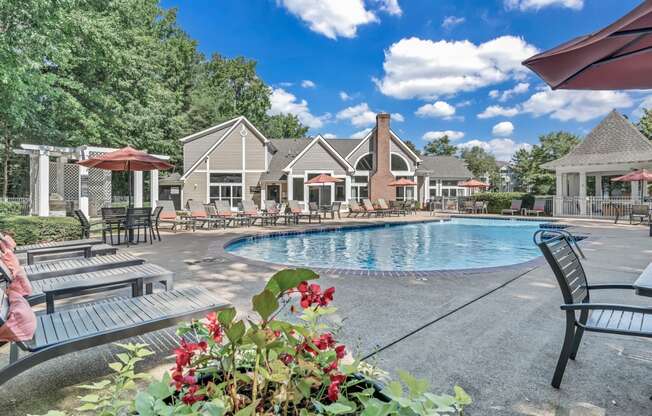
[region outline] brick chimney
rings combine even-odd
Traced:
[[[387,113],[379,113],[376,117],[376,127],[374,136],[370,139],[374,140],[373,146],[374,150],[374,169],[369,178],[369,195],[372,202],[382,197],[386,201],[394,200],[396,194],[394,188],[388,185],[394,178],[390,170],[390,143],[391,139],[390,128],[390,115]]]

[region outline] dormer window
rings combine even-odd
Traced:
[[[369,153],[358,160],[357,165],[356,163],[355,170],[358,171],[372,171],[373,169],[373,154]]]
[[[394,171],[409,171],[409,167],[408,164],[405,159],[397,154],[392,153],[394,154],[391,154],[391,170]]]

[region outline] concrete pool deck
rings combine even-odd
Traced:
[[[576,362],[569,363],[560,391],[549,386],[563,337],[564,317],[558,306],[562,303],[560,291],[547,265],[538,263],[521,270],[500,270],[481,273],[402,277],[395,278],[322,273],[320,285],[336,287],[335,304],[338,308],[337,318],[345,325],[338,337],[362,356],[377,352],[370,360],[390,372],[404,369],[429,380],[434,392],[450,392],[455,383],[464,387],[475,401],[468,409],[468,415],[652,415],[652,381],[652,340],[648,339],[589,333],[584,338]],[[246,233],[266,232],[259,227],[247,229],[188,232],[164,235],[164,242],[130,247],[128,251],[175,271],[176,288],[200,285],[233,303],[241,314],[248,314],[250,296],[259,291],[276,268],[223,255],[224,242]],[[3,414],[43,413],[49,408],[70,409],[77,405],[76,397],[83,392],[73,386],[109,374],[107,365],[116,349],[108,346],[95,348],[49,361],[15,378],[0,389],[0,406]],[[652,243],[646,227],[582,220],[563,220],[574,227],[573,232],[591,235],[582,245],[588,258],[584,264],[591,283],[632,282],[652,259]],[[158,353],[144,364],[144,369],[156,375],[172,366],[169,351],[174,341],[170,330],[143,337]],[[595,300],[651,306],[652,299],[621,291],[610,294],[594,294]],[[428,219],[425,215],[397,219],[410,221]],[[7,360],[8,349],[3,346],[0,359]]]

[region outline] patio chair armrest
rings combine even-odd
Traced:
[[[135,277],[125,274],[121,274],[113,276],[105,276],[101,278],[66,282],[53,286],[42,291],[46,298],[46,313],[54,313],[54,302],[57,297],[68,297],[81,296],[86,294],[90,291],[98,292],[111,290],[129,285],[132,285],[132,296],[138,296],[142,295],[144,282],[144,277]]]
[[[617,283],[619,284],[603,284],[589,285],[585,287],[590,290],[612,289],[624,289],[633,290],[635,289],[633,285],[631,284],[623,284]]]
[[[603,310],[622,311],[644,313],[652,313],[652,307],[645,307],[630,305],[613,304],[595,303],[581,303],[579,304],[562,304],[560,309],[567,311],[572,311],[576,310],[580,311],[585,310]]]
[[[36,257],[46,255],[59,254],[71,252],[83,252],[85,258],[90,258],[92,255],[92,245],[78,245],[76,246],[59,247],[39,248],[30,250],[26,252],[27,260],[27,264],[30,265],[34,264]]]

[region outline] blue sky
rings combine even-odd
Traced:
[[[217,52],[228,57],[243,56],[257,60],[259,74],[273,89],[272,112],[294,112],[311,129],[309,133],[345,137],[360,135],[373,125],[375,111],[392,112],[392,127],[402,138],[411,140],[421,147],[430,139],[446,132],[460,145],[481,145],[505,161],[517,147],[535,143],[539,135],[555,130],[565,130],[584,135],[611,109],[616,108],[636,120],[642,105],[652,106],[652,98],[641,92],[610,92],[549,91],[537,77],[519,64],[535,52],[548,49],[573,37],[602,28],[640,4],[636,0],[241,0],[163,0],[163,7],[178,7],[178,22],[199,44],[199,49],[207,55]]]

